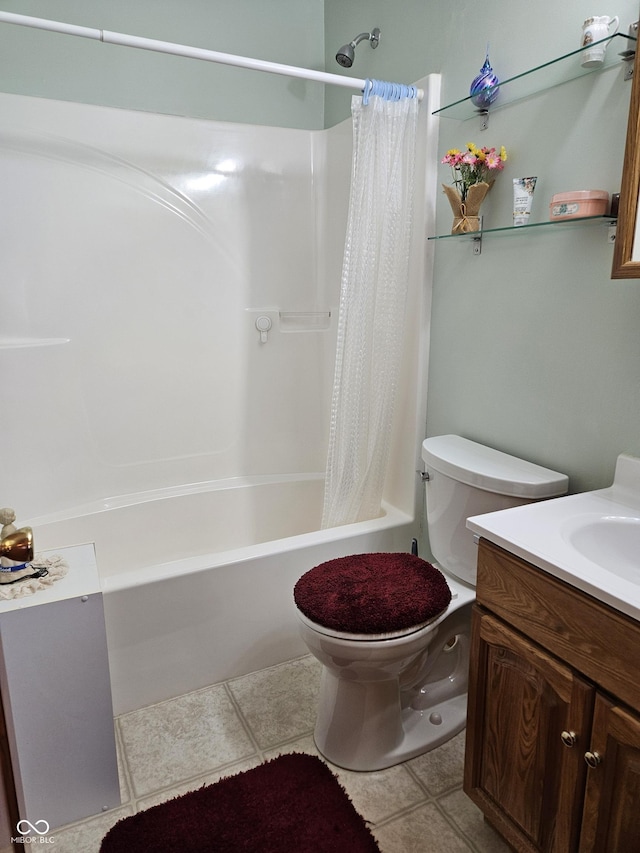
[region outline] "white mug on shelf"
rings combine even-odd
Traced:
[[[596,42],[600,42],[608,36],[612,36],[617,32],[619,25],[619,20],[618,16],[611,17],[607,16],[591,16],[584,21],[582,29],[582,37],[581,46],[585,47]],[[581,65],[587,68],[599,66],[603,63],[608,42],[603,42],[581,53]]]

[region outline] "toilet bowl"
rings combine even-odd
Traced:
[[[427,625],[403,633],[359,635],[331,630],[310,620],[298,609],[300,633],[309,650],[323,665],[314,738],[319,752],[333,764],[353,770],[377,770],[399,763],[437,746],[454,736],[465,725],[468,660],[468,629],[474,593],[472,589],[450,579],[452,602],[442,614]],[[451,646],[445,654],[447,642]]]
[[[357,555],[319,565],[302,576],[294,590],[300,632],[305,645],[323,666],[314,736],[318,751],[332,763],[350,770],[371,771],[388,767],[429,751],[453,737],[465,727],[471,610],[475,597],[475,543],[466,523],[467,517],[566,493],[568,477],[457,436],[440,436],[425,440],[422,452],[426,467],[427,524],[431,550],[438,563],[431,564],[413,555]],[[391,589],[390,601],[368,587],[380,576],[380,589]],[[442,587],[448,587],[447,600],[442,599]],[[371,573],[362,583],[363,568]],[[307,595],[309,588],[316,589],[315,597]]]

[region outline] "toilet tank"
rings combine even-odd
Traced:
[[[445,435],[428,438],[422,444],[422,455],[427,473],[426,490],[427,522],[431,552],[440,566],[461,580],[475,586],[477,549],[471,531],[466,528],[466,519],[471,516],[505,509],[565,494],[568,487],[567,476],[456,435]]]

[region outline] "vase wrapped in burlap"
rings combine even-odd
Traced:
[[[442,185],[450,203],[454,216],[451,234],[475,232],[480,230],[480,224],[479,213],[481,205],[492,184],[485,182],[480,182],[469,187],[465,201],[461,199],[459,192],[453,186]]]

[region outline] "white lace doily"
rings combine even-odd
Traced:
[[[32,594],[38,591],[49,587],[67,574],[69,567],[67,562],[61,557],[55,554],[47,557],[40,557],[36,555],[31,565],[33,569],[46,568],[49,573],[42,577],[28,578],[9,584],[0,584],[0,600],[9,600]]]

